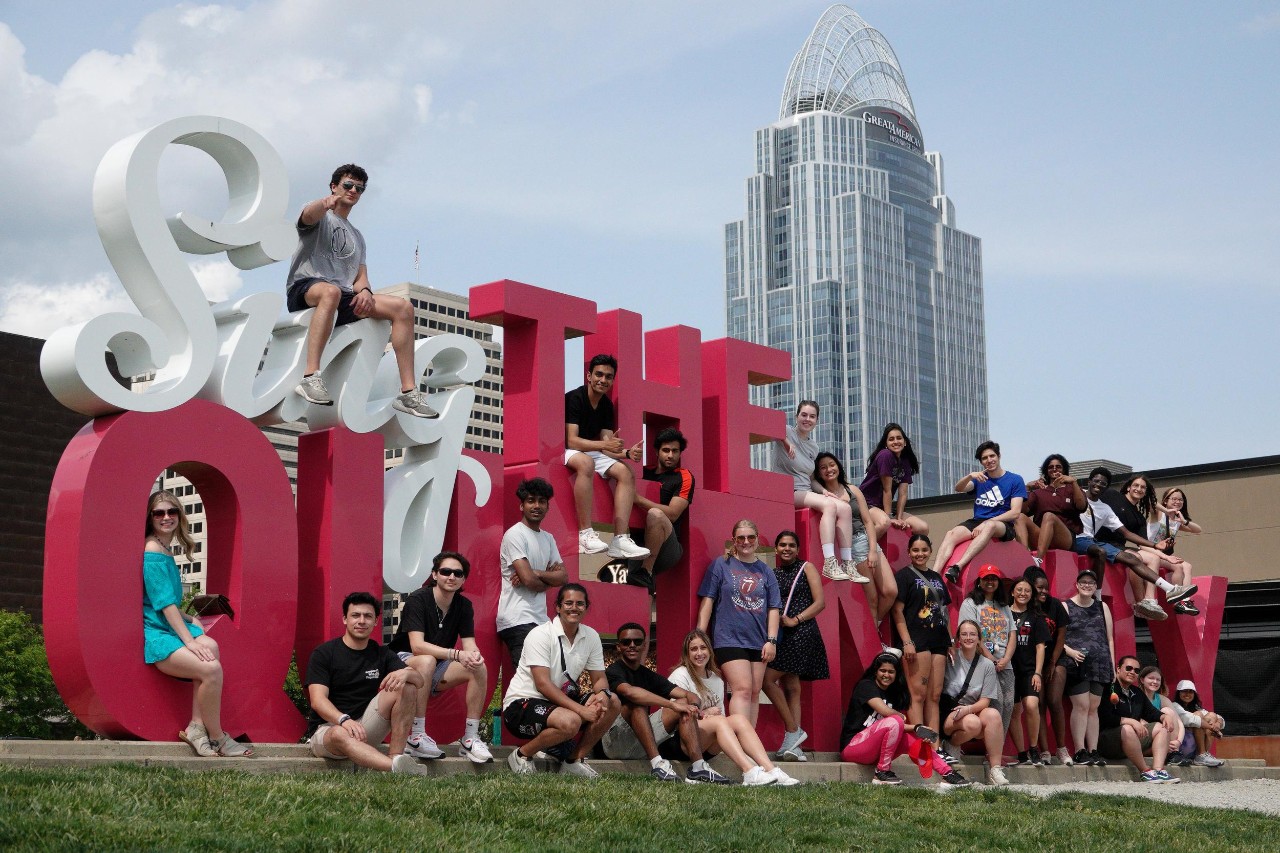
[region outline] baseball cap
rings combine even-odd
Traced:
[[[1077,581],[1086,575],[1094,579],[1095,582],[1098,581],[1098,577],[1094,570],[1086,568],[1080,571],[1077,576]]]
[[[1196,687],[1193,681],[1186,679],[1177,682],[1176,691],[1180,692],[1185,690],[1196,691]]]
[[[980,567],[978,575],[979,579],[991,576],[1000,577],[1002,576],[1001,571],[993,565],[989,564],[985,564]]]

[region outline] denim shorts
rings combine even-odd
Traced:
[[[1095,546],[1101,549],[1109,562],[1115,562],[1117,556],[1124,550],[1110,543],[1100,542],[1091,537],[1082,535],[1075,538],[1072,545],[1072,549],[1075,553],[1082,554],[1086,554],[1089,548]]]

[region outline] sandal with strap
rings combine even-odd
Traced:
[[[204,725],[193,721],[183,730],[178,733],[178,739],[189,745],[198,757],[216,757],[217,752],[209,737]]]
[[[224,734],[223,738],[217,747],[216,755],[223,757],[240,757],[244,758],[253,757],[255,753],[251,746],[242,744],[235,740],[228,734]]]

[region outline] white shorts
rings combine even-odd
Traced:
[[[382,717],[378,711],[378,701],[382,694],[380,691],[369,703],[359,721],[366,731],[366,743],[376,746],[382,743],[390,732],[390,720]],[[334,725],[326,723],[319,726],[309,740],[312,752],[316,757],[337,760],[347,760],[347,756],[331,753],[324,746],[325,734]]]
[[[571,449],[567,449],[565,453],[564,460],[566,466],[573,456],[580,453],[587,455],[593,459],[596,473],[602,478],[607,479],[607,471],[615,464],[620,461],[598,451],[582,451]]]

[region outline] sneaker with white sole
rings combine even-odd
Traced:
[[[795,731],[784,731],[784,735],[781,743],[777,751],[778,755],[798,746],[807,739],[807,733],[798,727]]]
[[[798,746],[793,746],[786,750],[778,753],[777,757],[783,761],[808,762],[808,755]]]
[[[971,786],[972,782],[961,775],[958,771],[953,770],[943,775],[938,787],[942,790],[948,790],[956,788],[962,788]]]
[[[1066,747],[1059,747],[1057,750],[1057,759],[1061,765],[1069,767],[1074,765],[1074,761],[1069,751]]]
[[[1134,604],[1134,612],[1150,621],[1163,621],[1167,619],[1168,615],[1154,599],[1143,599]]]
[[[308,402],[315,405],[329,406],[333,405],[333,400],[321,376],[317,373],[310,376],[304,376],[294,390]]]
[[[1140,775],[1139,781],[1146,783],[1157,784],[1163,784],[1165,780],[1160,775],[1156,770],[1148,770]]]
[[[410,737],[407,741],[403,753],[416,758],[433,759],[442,758],[444,754],[435,741],[429,735],[422,733]]]
[[[680,781],[680,777],[674,772],[669,762],[665,759],[659,759],[658,763],[651,767],[650,775],[659,781],[668,782],[676,782]]]
[[[1153,771],[1161,778],[1161,781],[1167,784],[1179,784],[1181,780],[1179,777],[1174,776],[1163,769]]]
[[[392,408],[400,412],[421,418],[434,419],[439,417],[439,413],[427,404],[423,393],[415,389],[400,394],[392,401]]]
[[[775,784],[776,780],[769,771],[765,771],[762,767],[757,765],[752,767],[744,774],[742,782],[743,786],[765,786]]]
[[[832,556],[825,559],[823,564],[822,575],[827,578],[838,581],[850,579],[843,567],[841,563],[836,557]]]
[[[650,554],[649,549],[636,545],[628,534],[614,535],[611,542],[607,547],[607,556],[617,559],[642,559]]]
[[[402,754],[392,758],[392,763],[391,772],[395,774],[422,775],[428,775],[430,772],[425,765],[419,763],[412,755]]]
[[[987,784],[991,786],[1004,786],[1010,784],[1001,767],[989,767],[987,771]]]
[[[950,766],[956,766],[961,763],[961,759],[950,752],[945,744],[940,744],[936,749],[937,754]]]
[[[1041,751],[1038,756],[1038,766],[1049,766],[1052,764],[1053,756],[1047,751]]]
[[[872,780],[872,784],[889,785],[900,785],[902,781],[892,769],[886,770],[875,770]]]
[[[855,583],[862,584],[868,584],[872,582],[872,579],[860,573],[855,562],[851,560],[843,562],[843,569],[848,579]]]
[[[1198,590],[1198,586],[1191,584],[1186,585],[1175,585],[1174,588],[1166,593],[1166,601],[1171,604],[1175,604],[1195,595]]]
[[[731,780],[708,766],[704,766],[702,770],[690,770],[686,776],[685,782],[694,783],[730,785],[734,784]]]
[[[599,778],[599,773],[589,766],[583,758],[577,761],[571,762],[563,762],[560,767],[559,773],[563,775],[569,775],[589,779],[595,779]]]
[[[494,757],[487,744],[481,738],[467,737],[458,741],[458,756],[467,758],[474,763],[482,764],[492,762]]]
[[[579,531],[579,554],[593,554],[602,552],[607,550],[609,546],[604,541],[599,538],[594,529]]]
[[[1220,767],[1224,765],[1224,761],[1206,752],[1196,755],[1192,762],[1193,766],[1216,767]]]
[[[791,786],[800,784],[800,780],[794,778],[787,774],[782,768],[775,766],[774,771],[769,771],[768,775],[773,779],[773,783],[780,786]]]
[[[534,762],[530,759],[523,757],[518,748],[512,750],[508,757],[507,763],[512,771],[517,774],[533,774],[537,772]]]

